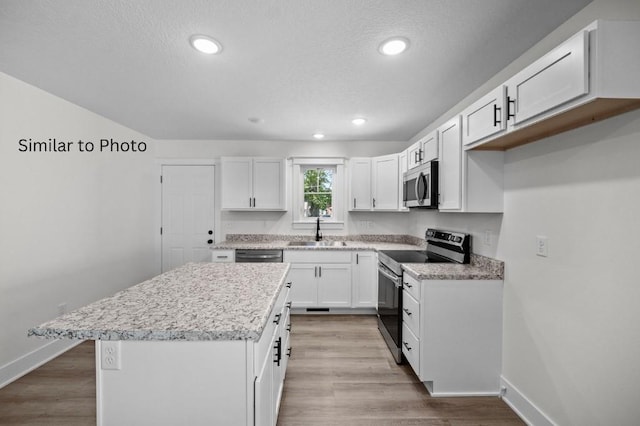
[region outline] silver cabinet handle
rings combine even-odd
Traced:
[[[229,257],[226,255],[218,255],[217,258],[220,259],[226,259]]]

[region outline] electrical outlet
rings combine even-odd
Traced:
[[[544,257],[548,257],[548,238],[545,236],[536,236],[536,255],[539,256]]]
[[[489,246],[491,245],[492,235],[492,231],[490,230],[485,230],[484,233],[484,245]]]
[[[58,316],[61,316],[67,313],[67,303],[65,302],[61,302],[57,307],[58,312]]]
[[[101,368],[104,370],[121,370],[121,341],[101,341]]]

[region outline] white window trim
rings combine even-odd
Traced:
[[[304,194],[303,169],[308,168],[307,166],[331,166],[335,167],[335,171],[333,183],[333,209],[334,217],[330,220],[321,220],[322,225],[322,229],[344,229],[345,205],[345,162],[344,158],[292,158],[292,214],[293,220],[292,227],[295,229],[313,229],[316,225],[316,219],[304,219],[302,205],[303,207]]]

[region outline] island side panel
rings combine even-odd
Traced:
[[[165,425],[188,424],[193,426],[218,424],[241,425],[252,424],[253,418],[249,423],[247,407],[248,400],[247,351],[248,341],[120,341],[121,370],[102,369],[101,361],[102,341],[96,341],[97,415],[97,426],[112,426],[129,424],[158,426]]]

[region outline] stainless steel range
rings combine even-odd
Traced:
[[[425,251],[403,250],[392,250],[380,251],[378,255],[378,327],[398,364],[403,362],[402,352],[400,344],[402,340],[402,317],[403,263],[470,263],[470,235],[462,233],[432,229],[427,229],[425,236],[427,246]]]

